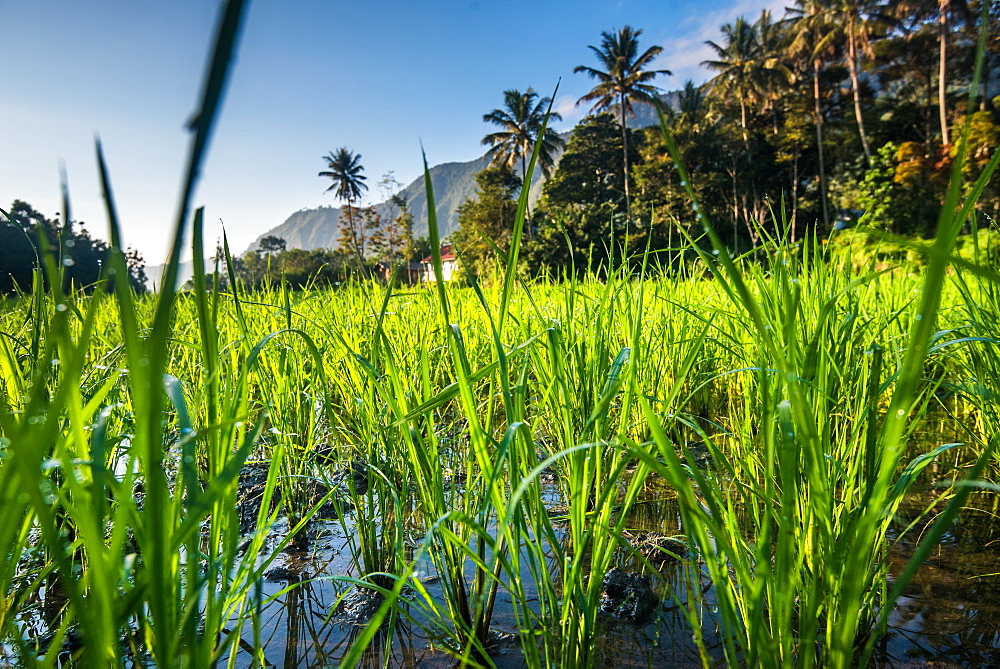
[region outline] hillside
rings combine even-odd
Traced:
[[[472,161],[445,163],[430,168],[440,234],[443,238],[458,228],[457,211],[460,205],[476,193],[475,175],[488,164],[484,155]],[[340,207],[325,206],[313,209],[305,208],[291,214],[284,222],[262,234],[247,249],[254,250],[262,238],[271,235],[283,238],[289,248],[299,248],[307,250],[318,248],[334,248],[338,245]],[[428,236],[428,211],[424,177],[420,176],[408,185],[401,193],[414,217],[414,236],[419,237]],[[531,190],[531,202],[535,201],[540,196],[542,183],[540,171],[536,169]],[[375,204],[377,209],[385,208],[386,202]],[[570,132],[560,134],[567,140]]]
[[[443,237],[457,228],[457,208],[467,199],[476,194],[475,174],[484,168],[487,162],[483,156],[473,161],[446,163],[429,168],[434,191],[438,223]],[[313,209],[303,209],[293,213],[281,224],[259,236],[249,248],[254,249],[263,237],[271,235],[284,238],[289,248],[299,248],[308,250],[318,248],[334,248],[338,245],[340,207],[326,206]],[[401,193],[414,217],[414,235],[419,237],[428,235],[428,209],[424,180],[421,176],[408,185]],[[377,209],[385,208],[386,202],[375,204]]]

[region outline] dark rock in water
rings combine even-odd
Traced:
[[[285,581],[289,583],[294,583],[306,580],[312,577],[311,571],[309,567],[309,561],[301,558],[301,556],[294,556],[287,553],[280,553],[275,559],[273,565],[264,574],[264,579],[270,582],[278,582]]]
[[[263,577],[270,582],[278,582],[283,581],[292,582],[296,582],[300,580],[300,575],[286,566],[281,565],[273,568],[265,572]]]
[[[365,624],[378,610],[384,600],[383,594],[366,588],[355,588],[339,602],[334,612],[338,620],[343,623],[360,625]]]
[[[685,444],[694,461],[688,463],[699,469],[704,469],[713,464],[713,460],[711,452],[707,444],[703,441],[689,441]],[[686,457],[682,451],[678,455],[683,459]]]
[[[270,466],[270,462],[247,462],[239,474],[236,509],[240,524],[241,533],[245,533],[255,528],[265,489]],[[271,508],[279,501],[279,491],[276,489]]]
[[[314,455],[317,462],[322,465],[327,465],[335,463],[337,459],[337,455],[336,450],[333,445],[326,443],[315,446]]]
[[[488,634],[486,645],[489,650],[491,655],[505,655],[515,653],[520,650],[520,641],[517,634],[490,628]]]
[[[661,568],[670,563],[685,559],[688,553],[687,545],[681,537],[667,535],[659,532],[651,531],[639,531],[626,534],[630,544],[656,567]]]
[[[356,460],[351,461],[348,465],[335,473],[331,480],[335,484],[342,484],[345,493],[349,493],[350,488],[353,484],[354,492],[359,495],[365,495],[368,491],[370,478],[368,464],[361,460]]]
[[[612,568],[605,576],[603,583],[603,592],[601,600],[601,610],[620,619],[638,623],[646,620],[657,606],[659,599],[652,589],[650,575],[627,572],[619,568]]]

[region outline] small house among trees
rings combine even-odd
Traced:
[[[454,275],[458,262],[458,258],[454,253],[452,245],[443,245],[441,249],[442,275],[443,281],[450,281]],[[421,261],[422,269],[422,280],[429,283],[436,281],[433,264],[433,256],[429,255]]]

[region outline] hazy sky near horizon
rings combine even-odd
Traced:
[[[720,27],[742,15],[754,20],[767,7],[780,19],[787,0],[594,0],[530,2],[511,0],[253,0],[250,6],[228,92],[196,195],[196,205],[206,206],[206,248],[214,248],[223,220],[233,252],[242,252],[254,239],[302,208],[340,204],[317,173],[325,168],[323,156],[343,145],[361,154],[369,186],[367,202],[381,201],[376,184],[388,170],[405,186],[422,173],[421,141],[430,165],[473,159],[483,154],[482,137],[495,128],[482,122],[482,115],[502,105],[503,90],[533,88],[549,96],[562,78],[554,107],[564,116],[556,130],[570,129],[590,108],[574,104],[594,83],[573,67],[599,64],[587,46],[600,44],[601,33],[630,25],[641,30],[640,50],[657,43],[665,49],[653,67],[674,72],[654,82],[664,90],[680,89],[688,78],[700,83],[711,75],[699,62],[711,57],[704,40],[720,40]],[[108,238],[94,155],[94,137],[101,136],[127,244],[140,250],[149,264],[162,263],[167,253],[190,136],[184,128],[194,109],[220,4],[213,0],[0,0],[0,31],[5,45],[0,77],[0,209],[21,198],[49,217],[60,211],[59,164],[66,165],[73,216],[98,237]]]

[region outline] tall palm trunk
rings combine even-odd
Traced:
[[[859,130],[859,133],[866,160],[866,164],[870,162],[871,156],[871,152],[865,131],[860,102],[860,86],[858,70],[858,63],[857,44],[854,29],[854,17],[851,17],[848,22],[848,61],[850,74],[852,82],[855,114]]]
[[[824,226],[829,229],[829,220],[827,200],[823,143],[823,120],[821,106],[819,73],[820,73],[821,62],[820,58],[815,58],[813,76],[814,102],[814,110],[816,130],[819,167],[821,204]]]
[[[356,227],[354,219],[353,199],[348,199],[347,213],[348,223],[352,244],[359,261],[359,270],[363,276],[368,276],[368,273],[364,258],[363,239],[360,230]]]
[[[745,100],[741,95],[740,99],[741,119],[741,123],[742,137],[745,145],[748,145],[747,120],[746,108],[746,104]]]
[[[947,118],[947,104],[946,100],[947,78],[946,70],[947,60],[947,45],[948,23],[947,12],[945,6],[945,0],[939,0],[939,46],[940,50],[939,67],[938,97],[942,142],[945,146],[950,145]]]
[[[623,145],[623,164],[624,188],[626,208],[626,221],[631,224],[630,190],[629,183],[628,141],[627,136],[625,101],[624,94],[620,94],[620,121],[622,133]]]

